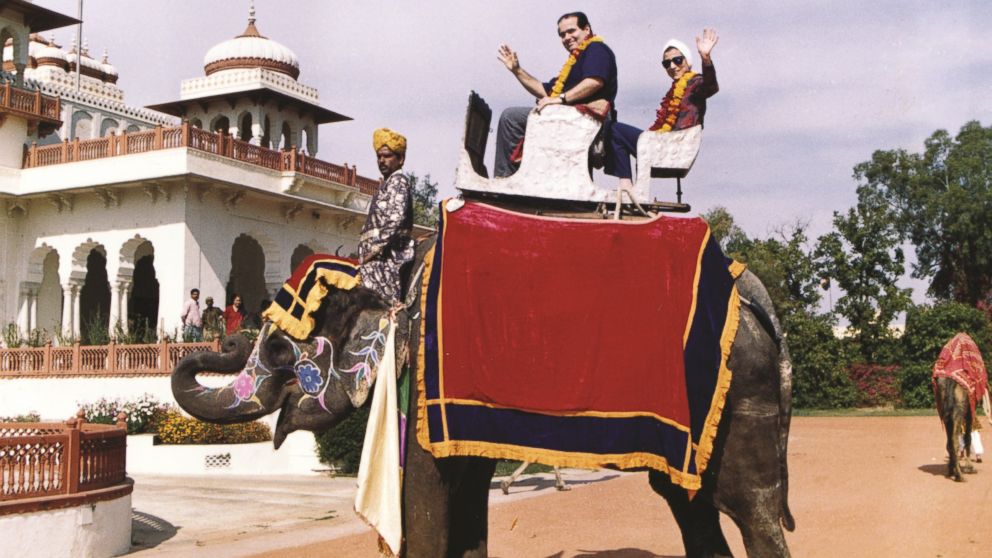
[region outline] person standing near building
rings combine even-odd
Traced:
[[[245,311],[242,305],[242,299],[240,295],[235,292],[231,304],[226,307],[223,316],[226,335],[231,335],[235,333],[240,329],[245,318]]]
[[[402,273],[404,266],[413,260],[415,253],[412,235],[413,219],[413,207],[412,188],[409,178],[400,171],[405,162],[407,141],[405,137],[387,128],[380,128],[373,133],[373,142],[378,164],[383,180],[370,201],[368,216],[362,231],[359,247],[360,274],[362,285],[378,294],[386,301],[395,306],[402,300]]]
[[[204,299],[206,307],[202,313],[202,318],[204,334],[204,340],[209,341],[223,337],[224,333],[223,311],[219,308],[214,306],[214,298],[209,296]]]
[[[193,288],[190,292],[190,299],[186,301],[183,307],[181,315],[181,322],[183,326],[183,339],[187,342],[200,342],[203,338],[203,325],[201,312],[198,301],[200,293],[198,288]]]

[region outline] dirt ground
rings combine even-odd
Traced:
[[[785,536],[794,557],[947,557],[990,556],[992,539],[988,513],[992,504],[992,464],[977,464],[978,474],[967,476],[965,483],[956,483],[944,476],[946,469],[941,426],[935,417],[859,417],[813,418],[794,418],[789,451],[791,483],[790,503],[798,528]],[[648,558],[684,556],[678,530],[665,503],[648,488],[646,473],[609,475],[608,480],[573,483],[574,489],[564,493],[547,489],[551,481],[543,477],[525,479],[511,491],[524,491],[545,488],[542,495],[524,499],[494,500],[490,510],[490,555],[495,557],[602,558]],[[367,532],[256,555],[260,558],[351,557],[377,556],[375,534]],[[745,555],[738,529],[724,516],[724,530],[736,556]],[[984,430],[986,446],[992,442]]]

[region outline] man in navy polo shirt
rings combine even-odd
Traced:
[[[551,104],[586,104],[599,100],[607,100],[612,108],[617,92],[617,68],[614,53],[600,38],[594,35],[586,15],[581,12],[571,12],[560,17],[558,21],[558,33],[564,47],[570,54],[559,75],[547,82],[541,82],[521,67],[516,52],[503,43],[499,46],[498,57],[524,88],[536,98],[538,111]],[[497,136],[495,170],[495,177],[509,176],[517,170],[519,163],[511,162],[511,154],[525,135],[527,117],[532,107],[512,107],[505,110],[500,117]]]

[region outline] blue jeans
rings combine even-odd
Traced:
[[[185,325],[183,332],[183,340],[186,342],[201,342],[203,339],[203,330],[202,326]]]

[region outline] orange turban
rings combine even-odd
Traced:
[[[406,138],[400,134],[387,128],[381,128],[374,131],[373,136],[373,148],[377,151],[384,146],[388,148],[395,153],[399,155],[405,155],[407,144]]]

